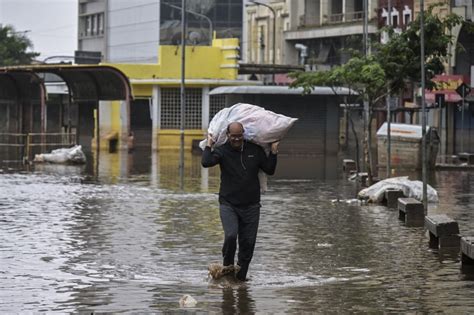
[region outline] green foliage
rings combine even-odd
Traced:
[[[418,15],[417,19],[413,21],[405,31],[399,34],[395,33],[390,29],[384,29],[390,33],[390,39],[388,43],[384,44],[375,44],[376,54],[376,58],[385,70],[390,90],[394,92],[399,92],[404,88],[406,81],[415,82],[421,81],[421,52],[420,21],[421,15]],[[459,15],[451,14],[443,18],[432,13],[435,6],[430,7],[424,14],[425,68],[426,88],[433,88],[431,80],[436,74],[440,74],[444,72],[444,64],[450,56],[449,51],[449,46],[453,44],[453,36],[450,35],[450,30],[457,25],[461,24],[464,20]]]
[[[8,26],[0,26],[0,66],[6,66],[19,65],[30,64],[35,57],[39,56],[39,53],[33,52],[27,52],[27,48],[32,48],[32,44],[30,40],[26,37],[22,35],[18,35],[15,30],[12,26],[6,25]]]
[[[329,86],[333,87],[344,86],[349,88],[358,94],[361,98],[365,97],[368,101],[375,100],[380,94],[385,92],[386,88],[385,80],[386,76],[384,70],[379,63],[375,60],[373,56],[357,56],[352,58],[346,63],[342,65],[333,67],[330,71],[316,72],[301,72],[289,74],[296,79],[292,84],[292,87],[302,87],[306,93],[309,93],[314,86]]]

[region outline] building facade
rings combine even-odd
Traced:
[[[156,63],[158,56],[158,47],[160,43],[166,45],[174,45],[179,43],[181,39],[181,0],[136,0],[132,1],[114,0],[78,0],[78,51],[87,51],[100,52],[102,56],[102,61],[118,63]],[[199,1],[187,1],[188,34],[187,38],[189,45],[211,45],[213,35],[215,31],[217,38],[242,38],[242,26],[243,0],[201,0]]]
[[[332,66],[345,63],[350,56],[344,52],[345,47],[362,50],[364,34],[372,37],[377,31],[377,0],[368,0],[367,17],[367,24],[364,23],[364,8],[362,0],[313,1],[309,0],[276,0],[266,2],[267,6],[249,3],[247,7],[248,41],[247,53],[248,63],[271,62],[289,64],[305,64],[311,70],[326,69]],[[275,51],[275,57],[273,61],[273,51]]]

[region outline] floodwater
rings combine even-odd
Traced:
[[[332,199],[352,199],[359,189],[334,169],[322,171],[321,161],[302,157],[295,163],[283,158],[276,176],[269,179],[269,190],[262,198],[261,221],[255,255],[249,271],[250,282],[240,285],[221,285],[207,280],[207,264],[219,260],[222,237],[216,193],[219,185],[218,169],[201,169],[199,156],[187,155],[183,181],[178,175],[178,154],[135,154],[101,154],[98,162],[85,167],[44,165],[25,170],[5,165],[0,171],[0,313],[39,312],[127,312],[184,312],[177,302],[186,293],[197,299],[197,305],[185,312],[196,313],[383,313],[436,313],[466,314],[474,312],[474,275],[462,268],[457,253],[442,253],[428,248],[428,237],[424,229],[407,227],[399,221],[397,212],[381,206],[351,204],[346,202],[332,203]],[[458,221],[462,235],[474,234],[474,173],[456,171],[431,173],[430,182],[439,191],[440,203],[429,208],[429,213],[445,213]]]

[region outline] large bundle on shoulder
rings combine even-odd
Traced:
[[[216,146],[223,145],[227,140],[227,126],[233,122],[240,122],[244,127],[244,139],[261,146],[268,155],[270,151],[270,147],[271,143],[282,140],[289,130],[298,119],[293,118],[280,114],[278,114],[255,105],[242,103],[238,103],[228,108],[224,108],[214,116],[209,125],[208,134],[211,134]],[[266,191],[266,177],[262,170],[259,174],[262,193]],[[200,142],[200,147],[204,150],[208,140],[204,140]]]

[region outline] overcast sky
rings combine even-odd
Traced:
[[[77,46],[77,16],[78,0],[0,0],[0,23],[4,25],[9,24],[13,25],[18,32],[25,32],[26,36],[32,40],[34,47],[34,51],[41,53],[38,59],[43,60],[48,57],[60,55],[73,56]]]

